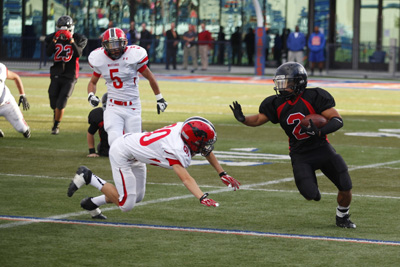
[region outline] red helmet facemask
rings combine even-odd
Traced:
[[[214,127],[212,123],[205,119],[201,117],[191,117],[184,122],[181,131],[181,136],[186,145],[190,148],[192,154],[196,154],[200,153],[203,156],[208,156],[214,148],[214,144],[217,139],[217,135]]]
[[[125,34],[121,29],[117,28],[110,28],[104,32],[102,39],[102,45],[106,52],[109,57],[113,59],[119,59],[123,54],[127,45],[127,39]]]

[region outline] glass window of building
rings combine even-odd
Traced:
[[[5,1],[3,8],[1,12],[3,12],[3,38],[0,51],[2,57],[5,56],[11,58],[18,58],[22,56],[21,53],[22,49],[21,48],[22,22],[22,1],[12,1],[14,2]]]
[[[295,26],[298,25],[302,33],[307,34],[308,30],[308,0],[289,0],[287,4],[287,11],[285,15],[286,19],[286,28],[290,29],[291,31],[295,31]]]
[[[353,1],[343,0],[337,0],[336,3],[336,38],[335,42],[330,43],[335,43],[336,47],[335,52],[335,62],[352,62],[352,54],[353,32],[353,20],[354,6]]]
[[[360,61],[367,62],[369,58],[377,49],[377,33],[378,27],[377,29],[378,11],[378,4],[379,0],[361,0],[360,21],[360,48],[362,48]]]
[[[396,44],[398,47],[399,43],[399,34],[400,29],[399,25],[400,15],[400,1],[398,0],[386,0],[384,1],[383,2],[383,32],[382,43],[383,47],[387,47],[390,46],[390,39],[395,39],[397,40]]]

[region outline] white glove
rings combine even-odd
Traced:
[[[156,94],[157,104],[157,113],[160,114],[160,112],[164,112],[168,105],[168,104],[162,96],[163,95],[159,94],[157,96]]]
[[[92,107],[97,107],[100,102],[100,99],[96,96],[95,96],[93,92],[90,92],[88,96],[88,101]]]

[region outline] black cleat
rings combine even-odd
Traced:
[[[54,135],[58,135],[59,133],[59,127],[53,127],[51,131],[51,134]]]
[[[100,214],[93,216],[92,217],[93,219],[97,219],[106,220],[107,218],[105,215],[101,213],[101,212],[100,210]]]
[[[76,173],[74,177],[69,186],[67,194],[69,198],[70,197],[81,187],[86,184],[87,185],[90,183],[92,175],[92,173],[88,168],[84,166],[80,166],[76,172]]]
[[[336,216],[336,224],[338,227],[347,228],[356,228],[356,225],[349,219],[350,215],[348,214],[342,218],[338,216]]]
[[[81,202],[81,207],[89,212],[89,213],[93,219],[99,219],[106,220],[107,218],[106,216],[102,214],[101,210],[99,209],[97,205],[92,202],[91,197],[85,197]]]
[[[24,132],[23,135],[25,138],[30,138],[31,136],[31,132],[29,127],[27,130],[27,131]]]
[[[318,194],[317,195],[314,199],[314,201],[320,201],[321,199],[321,195],[319,190],[318,189]]]

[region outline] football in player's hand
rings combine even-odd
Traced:
[[[309,114],[301,120],[301,125],[308,127],[309,125],[309,120],[311,119],[317,128],[319,128],[319,129],[326,125],[328,121],[327,120],[324,116],[317,114]]]

